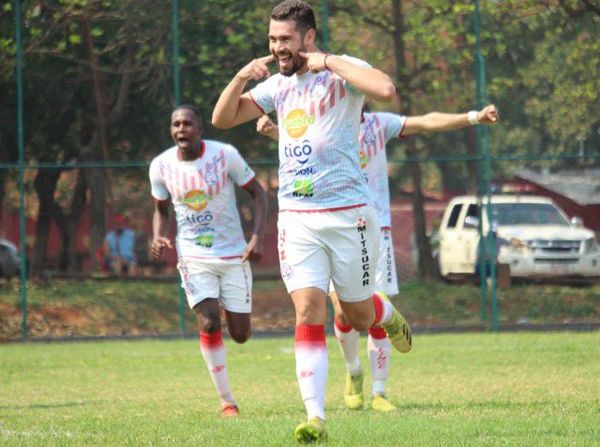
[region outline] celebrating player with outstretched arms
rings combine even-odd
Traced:
[[[379,227],[376,210],[371,206],[368,190],[360,169],[359,156],[359,131],[361,111],[365,96],[380,100],[390,100],[395,94],[395,87],[388,76],[358,58],[321,53],[315,44],[316,24],[312,8],[301,0],[287,0],[276,6],[270,14],[269,39],[270,55],[252,61],[239,71],[222,93],[213,111],[213,125],[228,128],[259,117],[262,113],[276,112],[280,128],[279,151],[279,193],[278,245],[281,274],[296,309],[296,374],[309,420],[296,428],[295,436],[301,443],[325,439],[325,388],[328,366],[324,327],[327,317],[327,293],[331,278],[340,297],[340,305],[351,326],[357,330],[366,330],[373,326],[382,326],[396,348],[404,352],[411,349],[411,331],[398,311],[382,295],[374,294],[375,264],[379,247]],[[264,80],[251,90],[243,92],[249,79]],[[269,77],[268,64],[277,63],[279,73]]]
[[[477,124],[494,124],[500,119],[494,105],[488,105],[481,110],[458,114],[432,112],[425,115],[408,117],[386,112],[363,113],[360,129],[360,167],[367,181],[370,193],[379,218],[380,230],[380,246],[375,275],[376,290],[391,296],[399,294],[391,226],[390,198],[387,166],[386,145],[391,139],[422,133],[450,131]],[[359,334],[349,323],[344,315],[334,288],[330,291],[335,313],[334,325],[336,336],[345,359],[347,369],[344,399],[347,408],[354,410],[362,408],[364,404],[363,384],[364,376],[359,359]],[[397,408],[387,399],[386,389],[391,353],[391,345],[384,331],[377,326],[368,329],[367,351],[372,380],[372,394],[371,407],[377,411],[393,411]],[[257,122],[257,131],[275,140],[279,140],[279,130],[276,124],[271,121],[267,115],[263,115]]]

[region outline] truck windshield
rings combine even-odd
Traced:
[[[570,224],[559,211],[556,207],[550,204],[536,203],[502,203],[493,205],[493,211],[498,225],[562,225],[567,226]]]

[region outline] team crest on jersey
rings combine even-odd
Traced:
[[[201,211],[206,208],[209,200],[212,200],[212,197],[206,194],[201,190],[193,190],[186,193],[184,197],[181,199],[181,203],[184,204],[189,208],[195,211]]]
[[[213,186],[217,184],[217,176],[212,172],[207,172],[204,177],[204,181],[205,181],[207,185]]]
[[[287,132],[290,137],[295,138],[299,138],[303,136],[307,130],[309,126],[313,124],[315,120],[314,116],[309,116],[304,110],[300,109],[295,109],[290,111],[286,117],[282,119],[282,126]]]

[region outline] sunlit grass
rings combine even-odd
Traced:
[[[196,340],[83,343],[17,344],[0,346],[0,444],[13,446],[52,445],[165,445],[266,446],[293,445],[292,430],[305,417],[294,373],[293,341],[288,337],[272,339],[255,339],[242,346],[226,342],[232,386],[241,409],[241,417],[236,420],[221,420],[218,416],[218,400],[198,351]],[[600,433],[600,333],[485,334],[417,336],[413,353],[393,356],[388,395],[399,407],[397,414],[377,414],[369,409],[351,413],[343,408],[343,365],[335,339],[328,339],[330,362],[327,404],[330,445],[348,446],[445,445],[597,445]]]

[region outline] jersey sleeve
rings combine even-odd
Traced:
[[[376,114],[379,120],[380,120],[383,131],[385,142],[386,143],[393,138],[399,138],[404,127],[406,122],[406,116],[404,116],[386,112],[380,112]]]
[[[250,167],[235,147],[228,145],[226,152],[227,156],[228,174],[231,179],[239,186],[243,186],[250,182],[255,176],[255,172]]]
[[[167,200],[170,196],[168,189],[167,189],[161,174],[160,161],[157,159],[155,159],[150,163],[149,174],[151,186],[151,193],[154,198],[158,200]]]
[[[363,68],[373,68],[370,64],[360,59],[351,56],[345,55],[341,55],[340,58],[355,65],[359,66]],[[361,95],[363,94],[354,87],[354,86],[344,79],[344,85],[351,94],[357,95]]]
[[[275,90],[274,88],[277,77],[276,75],[270,77],[266,80],[258,84],[249,92],[252,99],[264,113],[268,114],[274,110],[274,94]]]

